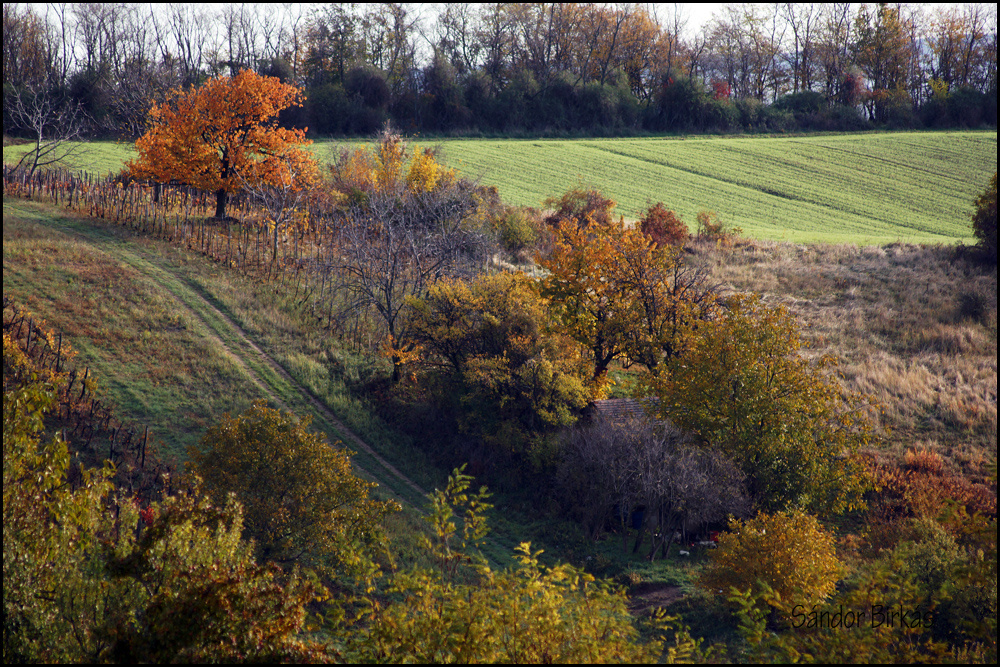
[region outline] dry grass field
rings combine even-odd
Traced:
[[[839,369],[846,387],[871,394],[883,408],[882,425],[887,428],[885,454],[899,458],[909,449],[937,451],[958,471],[976,481],[984,480],[987,463],[997,457],[997,269],[985,268],[953,247],[892,244],[886,246],[804,245],[756,241],[720,249],[710,245],[692,246],[692,262],[710,269],[713,279],[727,290],[761,292],[770,303],[784,304],[799,317],[809,354],[832,354],[840,360]]]

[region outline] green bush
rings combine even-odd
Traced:
[[[988,186],[975,201],[976,210],[972,216],[974,234],[978,241],[980,246],[993,263],[997,263],[997,176],[995,172]]]
[[[811,360],[800,354],[801,340],[797,321],[785,308],[766,306],[758,296],[739,295],[728,298],[726,315],[700,325],[690,346],[669,368],[652,379],[651,387],[659,398],[661,415],[732,458],[747,476],[747,489],[758,506],[773,511],[792,506],[804,507],[818,513],[839,513],[857,506],[868,481],[855,454],[870,442],[874,426],[866,399],[844,392],[831,369],[834,359]]]
[[[269,409],[262,401],[258,401],[236,419],[227,415],[207,431],[202,441],[202,451],[192,453],[192,465],[220,504],[232,493],[244,506],[243,532],[246,538],[254,540],[260,558],[285,566],[300,564],[333,574],[366,575],[370,568],[366,553],[381,539],[381,524],[384,516],[400,508],[394,501],[375,501],[368,496],[375,485],[356,476],[351,466],[350,451],[328,445],[325,438],[309,430],[309,419],[299,420],[290,413]]]
[[[526,211],[520,209],[512,208],[496,220],[496,225],[500,243],[504,250],[512,254],[522,253],[533,246],[539,240],[539,233]]]

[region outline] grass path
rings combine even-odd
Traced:
[[[196,446],[205,429],[226,412],[237,414],[259,397],[301,416],[312,416],[312,427],[355,452],[351,460],[360,475],[379,484],[377,496],[399,500],[405,511],[389,518],[395,542],[403,542],[401,562],[420,560],[416,536],[426,528],[427,489],[440,484],[443,474],[412,455],[404,441],[384,425],[374,433],[353,429],[334,411],[345,407],[344,399],[321,392],[302,375],[303,355],[279,335],[268,339],[267,327],[281,329],[289,323],[266,320],[276,312],[259,309],[253,322],[247,318],[246,303],[232,304],[227,290],[242,290],[252,304],[254,298],[224,269],[197,254],[85,216],[67,214],[53,206],[12,199],[4,199],[4,292],[46,320],[49,326],[69,334],[73,345],[97,376],[100,389],[117,405],[121,418],[150,425],[152,431],[168,438],[180,459],[186,447]],[[494,566],[510,564],[521,528],[497,516],[482,552]]]
[[[278,407],[301,414],[311,413],[314,417],[314,424],[326,433],[331,442],[341,441],[356,451],[355,463],[373,479],[415,508],[423,507],[426,491],[386,460],[352,431],[325,405],[294,379],[280,363],[266,352],[212,300],[183,267],[149,251],[123,237],[117,229],[91,224],[86,220],[67,216],[52,217],[32,216],[36,223],[51,227],[58,233],[75,239],[80,243],[114,256],[117,261],[142,275],[172,301],[174,308],[183,313],[186,321],[195,323],[196,334],[202,337],[208,349],[215,349],[247,379],[261,396],[265,396]],[[22,213],[42,208],[32,204],[4,202],[4,219],[5,237],[8,225],[22,220]],[[5,293],[7,289],[7,273],[5,269]]]
[[[427,492],[383,458],[333,414],[331,410],[297,382],[280,363],[257,345],[242,328],[211,302],[197,284],[153,264],[150,257],[142,253],[134,253],[131,258],[137,263],[136,268],[154,268],[157,282],[166,290],[170,292],[181,306],[187,308],[211,330],[210,334],[236,361],[258,387],[283,409],[300,412],[302,403],[307,403],[318,417],[330,440],[340,440],[364,453],[382,468],[382,474],[374,475],[381,483],[397,489],[402,484],[415,494],[417,498],[423,498]],[[282,396],[290,396],[297,409],[286,404]],[[372,465],[366,465],[367,472],[372,473]]]

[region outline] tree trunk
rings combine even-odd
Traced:
[[[222,219],[226,217],[226,207],[228,199],[228,192],[223,188],[219,188],[216,193],[216,209],[215,218]]]

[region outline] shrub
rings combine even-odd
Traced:
[[[989,326],[991,319],[995,318],[997,307],[995,296],[980,288],[973,287],[958,294],[958,306],[957,310],[958,320],[970,320],[985,326]]]
[[[727,315],[701,324],[684,353],[670,364],[666,372],[655,375],[650,383],[660,398],[660,411],[680,427],[693,430],[703,442],[722,450],[744,470],[752,498],[763,507],[775,510],[791,505],[808,506],[819,512],[839,512],[859,504],[861,490],[866,486],[865,475],[856,454],[871,436],[872,424],[864,397],[845,394],[836,378],[825,370],[834,360],[826,358],[815,363],[799,355],[800,341],[795,318],[785,309],[768,307],[756,296],[741,295],[729,298]]]
[[[731,245],[735,237],[740,236],[743,232],[742,228],[730,225],[722,220],[715,211],[702,210],[696,215],[697,223],[697,231],[696,235],[699,240],[707,240],[725,246]]]
[[[729,523],[729,531],[720,535],[717,550],[712,553],[710,562],[698,579],[698,585],[713,593],[728,596],[733,588],[756,595],[769,589],[780,595],[783,603],[810,605],[820,602],[832,594],[843,569],[836,555],[834,536],[825,530],[816,518],[796,510],[769,515],[762,512],[756,518],[745,521],[734,520]]]
[[[932,454],[925,452],[907,453],[904,469],[894,465],[872,465],[869,471],[879,491],[871,499],[872,508],[883,522],[896,522],[910,518],[941,517],[953,508],[963,508],[970,513],[976,512],[989,516],[996,516],[996,496],[985,485],[973,483],[962,477],[947,473]]]
[[[67,445],[58,435],[43,444],[41,436],[45,414],[56,406],[53,386],[35,381],[19,386],[4,386],[3,464],[3,663],[43,663],[300,662],[317,661],[320,647],[297,636],[304,623],[307,604],[325,591],[295,575],[286,578],[274,567],[255,564],[251,545],[241,541],[242,512],[234,498],[214,506],[196,485],[142,508],[137,498],[113,493],[110,482],[112,467],[71,472]],[[11,351],[5,344],[4,367]]]
[[[664,206],[662,202],[658,203],[648,209],[644,216],[639,221],[640,227],[643,233],[651,238],[658,246],[671,245],[682,245],[690,236],[688,228],[678,215]]]
[[[984,191],[975,200],[976,209],[972,216],[974,234],[978,241],[980,247],[994,264],[997,262],[997,176],[996,171],[990,182]]]
[[[604,196],[601,192],[594,188],[588,188],[582,185],[577,185],[558,198],[552,197],[544,201],[545,206],[554,209],[554,212],[545,218],[546,223],[554,227],[565,221],[574,220],[579,224],[583,225],[595,223],[602,226],[608,225],[612,219],[612,211],[616,205],[615,201]]]
[[[495,223],[501,246],[509,253],[516,255],[523,254],[537,243],[540,238],[538,226],[533,219],[530,211],[519,208],[510,208],[502,215],[498,216]]]
[[[545,332],[545,306],[529,280],[520,272],[480,276],[472,282],[444,279],[432,286],[423,297],[409,299],[413,337],[420,347],[422,364],[429,369],[437,369],[443,391],[437,398],[443,404],[453,402],[460,430],[476,436],[498,449],[517,449],[536,442],[541,435],[561,429],[575,422],[576,412],[586,404],[582,373],[573,354],[568,353],[569,340]]]
[[[932,519],[915,519],[910,522],[910,540],[898,545],[893,554],[900,564],[900,574],[917,584],[918,589],[930,605],[935,607],[933,629],[934,638],[948,640],[956,643],[974,639],[985,627],[986,619],[995,619],[997,602],[995,576],[991,585],[982,586],[984,582],[975,575],[984,573],[989,565],[982,551],[963,548],[948,530]]]
[[[308,430],[308,420],[299,421],[293,415],[268,408],[259,401],[237,418],[226,416],[208,431],[202,441],[203,450],[192,455],[194,467],[219,501],[234,493],[244,507],[244,535],[255,540],[260,557],[286,566],[296,562],[325,570],[332,567],[358,575],[364,574],[370,566],[363,554],[380,538],[382,517],[399,508],[394,501],[375,501],[367,496],[375,485],[354,475],[347,450],[331,447],[324,438]]]

